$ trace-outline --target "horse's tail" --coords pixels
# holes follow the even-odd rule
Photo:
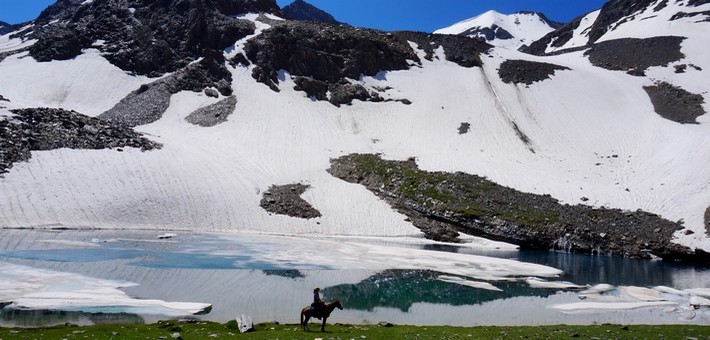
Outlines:
[[[303,325],[304,323],[304,311],[302,310],[300,314],[300,324]]]

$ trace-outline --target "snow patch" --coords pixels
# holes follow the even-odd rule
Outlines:
[[[142,300],[132,298],[119,289],[137,285],[129,282],[122,282],[98,279],[75,274],[46,270],[0,262],[0,304],[8,304],[5,308],[31,310],[51,310],[97,312],[106,311],[145,314],[159,314],[169,316],[181,316],[197,314],[209,310],[212,305],[200,303],[176,302],[167,302],[159,300]]]

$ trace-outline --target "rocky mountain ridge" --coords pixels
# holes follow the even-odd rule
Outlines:
[[[578,49],[593,45],[606,34],[615,30],[621,25],[634,20],[647,20],[654,17],[662,10],[671,8],[667,0],[613,0],[606,3],[598,10],[578,17],[570,22],[543,36],[524,49],[525,52],[537,55],[547,54],[550,47],[563,49],[575,36],[575,32],[581,30],[579,41],[576,45]],[[698,7],[709,2],[705,0],[697,1],[682,1],[685,5],[684,9],[678,11],[671,17],[671,21],[686,17],[697,17],[699,22],[710,18],[710,12],[694,10]],[[586,21],[589,17],[593,18],[592,22]],[[645,16],[639,19],[641,15]]]
[[[13,25],[0,21],[0,35],[3,35],[12,31],[13,29]]]
[[[458,242],[457,233],[469,232],[536,248],[638,257],[693,260],[702,256],[708,217],[703,171],[695,171],[696,160],[707,156],[706,84],[699,80],[710,66],[702,56],[704,36],[673,31],[666,36],[609,38],[619,30],[610,29],[593,43],[555,55],[546,48],[538,56],[516,51],[523,39],[501,39],[504,30],[494,29],[492,44],[465,35],[381,31],[313,21],[286,20],[274,1],[220,0],[183,1],[133,0],[60,0],[41,14],[33,27],[3,36],[9,47],[0,56],[0,93],[1,163],[6,172],[0,183],[7,197],[0,198],[0,210],[19,204],[30,214],[0,214],[0,225],[27,227],[57,223],[122,227],[161,225],[174,228],[221,228],[267,232],[396,235],[419,232],[432,239]],[[339,164],[352,154],[381,154],[391,161],[384,168],[397,168],[412,178],[445,178],[434,186],[414,185],[399,177],[394,188],[388,187],[389,169],[378,175]],[[481,182],[485,176],[506,188],[504,198],[491,199],[451,214],[461,196],[491,196],[467,184]],[[658,11],[663,20],[673,11],[694,8],[679,3],[647,2],[642,10],[624,0],[613,0],[606,11],[622,7],[630,13]],[[57,193],[32,181],[37,171],[82,186],[73,193]],[[550,22],[531,12],[502,17],[489,13],[488,17],[525,29],[527,18],[551,31]],[[85,68],[91,76],[115,85],[118,99],[110,99],[89,86]],[[122,149],[130,146],[150,152],[80,154],[58,148]],[[72,108],[96,100],[105,108],[86,118]],[[632,19],[622,16],[611,26],[642,25],[660,18]],[[27,200],[21,192],[30,186],[44,200]],[[17,122],[36,113],[55,118],[26,120],[30,128]],[[81,168],[82,159],[92,159],[98,170]],[[584,21],[567,30],[577,40]],[[691,26],[699,15],[675,19]],[[55,206],[66,207],[66,212],[47,214]],[[526,208],[510,213],[509,205]],[[403,159],[417,158],[417,167]],[[684,246],[671,242],[682,237]]]
[[[17,34],[18,38],[39,40],[29,50],[31,56],[39,61],[66,60],[76,57],[85,48],[95,48],[102,52],[108,60],[125,71],[155,77],[178,69],[201,57],[207,50],[223,50],[231,43],[254,32],[254,25],[235,16],[249,12],[282,13],[274,0],[245,1],[225,0],[186,1],[132,0],[91,1],[60,0],[42,12],[35,21],[38,25],[29,30]]]
[[[304,21],[316,21],[336,25],[344,24],[335,19],[332,15],[302,0],[297,0],[282,8],[282,11],[287,14],[290,19]]]

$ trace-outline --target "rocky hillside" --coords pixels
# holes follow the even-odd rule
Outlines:
[[[274,0],[243,1],[221,0],[187,1],[131,0],[102,1],[60,0],[42,12],[34,22],[38,25],[19,34],[24,39],[38,39],[30,48],[30,55],[39,61],[64,60],[74,58],[87,48],[97,48],[112,63],[126,71],[153,77],[177,70],[202,56],[207,50],[223,50],[233,42],[254,32],[254,26],[247,21],[239,20],[235,16],[250,12],[282,13]]]
[[[671,260],[685,260],[710,261],[710,255],[671,243],[675,231],[682,229],[680,223],[669,221],[643,211],[629,212],[606,208],[596,209],[582,205],[563,205],[552,197],[524,193],[499,185],[478,176],[461,173],[428,172],[420,170],[412,159],[403,162],[382,160],[378,155],[348,155],[331,161],[330,173],[343,180],[363,185],[405,215],[430,238],[447,242],[460,242],[458,232],[507,242],[529,248],[562,250],[576,253],[644,258],[660,257]]]
[[[3,176],[0,180],[0,226],[18,228],[51,225],[124,229],[149,228],[335,236],[412,237],[461,242],[467,232],[537,248],[650,258],[697,260],[710,250],[710,239],[706,232],[710,176],[702,159],[710,159],[707,72],[710,68],[706,20],[702,20],[710,5],[702,1],[611,1],[605,8],[586,15],[530,47],[528,54],[518,51],[532,33],[544,36],[555,25],[534,12],[500,15],[490,12],[464,24],[469,27],[449,35],[402,31],[388,32],[313,21],[288,20],[273,0],[211,0],[189,1],[129,0],[60,0],[43,12],[36,21],[0,38],[0,124]],[[365,155],[378,169],[362,169],[354,155]],[[490,43],[483,31],[467,31],[472,23],[493,30]]]
[[[52,150],[61,148],[80,149],[112,149],[122,152],[124,148],[131,147],[145,151],[161,148],[160,144],[151,141],[129,128],[109,123],[99,119],[85,116],[76,112],[47,108],[21,109],[11,111],[14,115],[8,119],[0,119],[0,175],[10,170],[13,163],[30,160],[31,151]]]
[[[540,55],[558,50],[581,48],[585,46],[590,46],[599,41],[606,35],[613,35],[615,31],[623,31],[624,26],[632,28],[633,22],[650,21],[657,21],[658,23],[653,31],[632,33],[631,34],[648,34],[653,35],[654,31],[659,31],[659,35],[663,34],[659,27],[665,22],[672,24],[676,21],[684,19],[697,23],[707,22],[710,17],[710,11],[698,7],[708,3],[708,1],[677,1],[673,3],[666,0],[611,0],[604,4],[601,9],[581,16],[538,39],[524,50],[528,53]],[[626,37],[632,37],[625,34]]]
[[[330,14],[302,0],[297,0],[282,8],[283,11],[290,19],[302,21],[314,21],[337,25],[343,24],[338,21]]]

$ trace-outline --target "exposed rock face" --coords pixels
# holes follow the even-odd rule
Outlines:
[[[209,127],[217,125],[226,121],[229,115],[230,115],[234,112],[237,101],[236,96],[232,95],[216,103],[199,109],[193,112],[184,119],[193,124],[205,127]]]
[[[317,80],[333,83],[345,78],[358,79],[361,74],[373,76],[382,70],[403,70],[409,67],[407,60],[418,60],[417,56],[405,42],[383,32],[366,29],[358,29],[312,22],[286,22],[275,26],[248,42],[245,47],[246,55],[249,60],[259,66],[255,73],[255,79],[277,83],[278,70],[283,69],[296,76],[307,76]]]
[[[3,35],[8,33],[14,30],[14,25],[9,24],[2,21],[0,21],[0,35]]]
[[[644,12],[648,8],[653,6],[653,11],[657,12],[666,7],[669,1],[663,1],[654,6],[658,0],[612,0],[605,3],[600,10],[596,20],[588,30],[586,46],[592,46],[606,33],[613,30],[620,25],[630,20],[635,19],[637,15]],[[522,51],[536,55],[545,55],[547,46],[560,47],[566,44],[573,36],[574,30],[578,28],[586,14],[576,18],[571,22],[546,35],[533,43]],[[690,14],[683,12],[679,12],[670,19],[673,20],[683,17],[690,16],[699,16],[698,21],[708,20],[704,13],[694,13]],[[688,2],[688,6],[697,6],[708,2],[708,0],[700,0],[694,1],[692,0]],[[627,47],[628,51],[633,51],[634,47]],[[581,47],[568,50],[572,51],[580,49],[585,47]],[[561,53],[565,51],[560,51],[556,53]]]
[[[328,171],[334,176],[349,182],[361,184],[404,214],[430,238],[447,242],[457,241],[458,232],[514,243],[526,248],[555,249],[579,253],[624,256],[640,258],[651,258],[651,254],[667,259],[709,261],[703,254],[671,242],[674,232],[683,228],[680,222],[671,222],[653,214],[641,211],[633,212],[602,208],[598,209],[582,205],[571,206],[561,204],[551,196],[524,193],[496,184],[478,176],[462,173],[426,172],[419,169],[413,160],[401,162],[382,160],[378,155],[359,155],[355,154],[331,160],[331,167]]]
[[[501,64],[498,70],[498,74],[505,83],[512,83],[517,84],[522,83],[527,85],[550,78],[550,76],[554,74],[556,70],[571,70],[566,67],[548,63],[528,61],[526,60],[507,60]]]
[[[165,78],[144,85],[124,98],[112,108],[98,116],[105,120],[132,127],[151,123],[160,119],[169,106],[171,95],[183,90],[188,91],[199,92],[206,88],[215,88],[223,95],[228,96],[232,94],[231,81],[231,73],[226,69],[223,54],[212,50],[204,52],[204,58],[199,62],[191,65]]]
[[[603,35],[625,21],[630,19],[656,2],[656,0],[611,0],[603,5],[596,20],[589,29],[588,36],[587,46],[591,46]],[[544,36],[523,49],[524,52],[536,55],[545,55],[547,46],[560,47],[564,45],[573,37],[573,33],[580,25],[586,14],[576,18],[569,23]],[[657,11],[661,9],[660,5],[653,10]]]
[[[611,70],[623,70],[628,71],[633,74],[642,74],[648,68],[654,66],[665,66],[672,62],[677,61],[685,57],[681,50],[681,43],[686,38],[674,36],[664,36],[641,39],[630,38],[610,40],[595,44],[584,55],[588,55],[590,62],[596,66]]]
[[[174,1],[152,0],[108,0],[86,3],[76,0],[60,0],[40,14],[33,29],[21,34],[26,38],[39,39],[30,49],[30,54],[39,61],[70,59],[81,53],[81,49],[92,47],[99,49],[110,62],[124,70],[144,75],[155,76],[174,71],[201,57],[205,50],[222,50],[237,40],[254,32],[254,25],[250,21],[235,19],[235,15],[250,12],[266,12],[282,14],[274,0],[208,0],[192,1],[184,0]],[[97,40],[104,43],[94,45]]]
[[[622,19],[630,17],[642,11],[657,2],[657,0],[613,0],[605,3],[602,7],[599,15],[589,31],[589,43],[594,43],[603,35],[623,22]],[[659,7],[656,11],[661,9]]]
[[[341,23],[335,19],[332,15],[302,0],[297,0],[282,8],[282,11],[288,15],[288,17],[294,20],[305,21],[316,21],[336,25],[340,25]]]
[[[482,61],[479,54],[488,52],[493,46],[481,40],[459,35],[435,34],[428,34],[420,32],[402,31],[392,33],[404,41],[411,41],[417,44],[419,49],[425,51],[427,60],[432,60],[434,51],[440,47],[443,47],[446,60],[456,63],[463,67],[478,67],[482,66]]]
[[[40,108],[12,110],[14,116],[9,119],[0,120],[0,174],[8,171],[15,162],[27,160],[31,157],[30,151],[51,150],[61,148],[84,149],[99,149],[129,147],[138,148],[145,151],[160,148],[160,144],[151,141],[129,128],[109,123],[99,119],[86,116],[76,112],[59,109]]]
[[[320,217],[321,213],[300,197],[310,186],[301,184],[292,184],[279,186],[275,185],[270,187],[268,191],[264,192],[263,197],[259,205],[270,213],[285,215],[293,217],[308,219]]]
[[[27,138],[24,132],[20,121],[16,121],[11,119],[4,119],[0,118],[0,177],[4,173],[8,172],[14,163],[29,160],[31,156],[30,150],[27,144]]]
[[[710,22],[710,11],[692,12],[693,13],[682,12],[682,11],[673,15],[670,20],[672,21],[677,20],[683,18],[695,18],[696,22]]]
[[[491,41],[496,39],[505,40],[514,38],[515,37],[503,28],[494,24],[490,27],[480,27],[472,28],[460,33],[460,35],[469,36],[480,36],[484,37],[486,41]]]
[[[468,67],[481,66],[479,54],[487,50],[492,46],[480,41],[460,36],[431,35],[415,32],[396,32],[390,33],[374,30],[332,25],[315,22],[275,22],[273,27],[247,42],[245,49],[247,62],[256,64],[253,75],[256,80],[270,86],[274,91],[278,91],[278,70],[287,70],[294,78],[298,89],[319,100],[330,100],[334,105],[347,104],[354,99],[376,101],[383,100],[375,93],[369,92],[357,84],[352,84],[347,79],[358,80],[362,75],[374,76],[381,71],[404,70],[410,67],[410,61],[420,62],[419,58],[406,41],[415,41],[432,56],[435,48],[444,46],[447,59]],[[336,98],[326,97],[329,90]]]
[[[549,33],[527,46],[525,46],[520,50],[526,53],[542,56],[546,54],[547,46],[558,47],[564,46],[569,40],[573,38],[574,32],[580,25],[585,14],[574,19],[570,22],[561,26],[554,31]]]
[[[696,118],[706,113],[702,105],[705,102],[703,96],[699,94],[694,94],[665,82],[662,82],[652,86],[644,86],[644,89],[648,94],[654,106],[656,112],[664,118],[683,124],[698,124]]]

